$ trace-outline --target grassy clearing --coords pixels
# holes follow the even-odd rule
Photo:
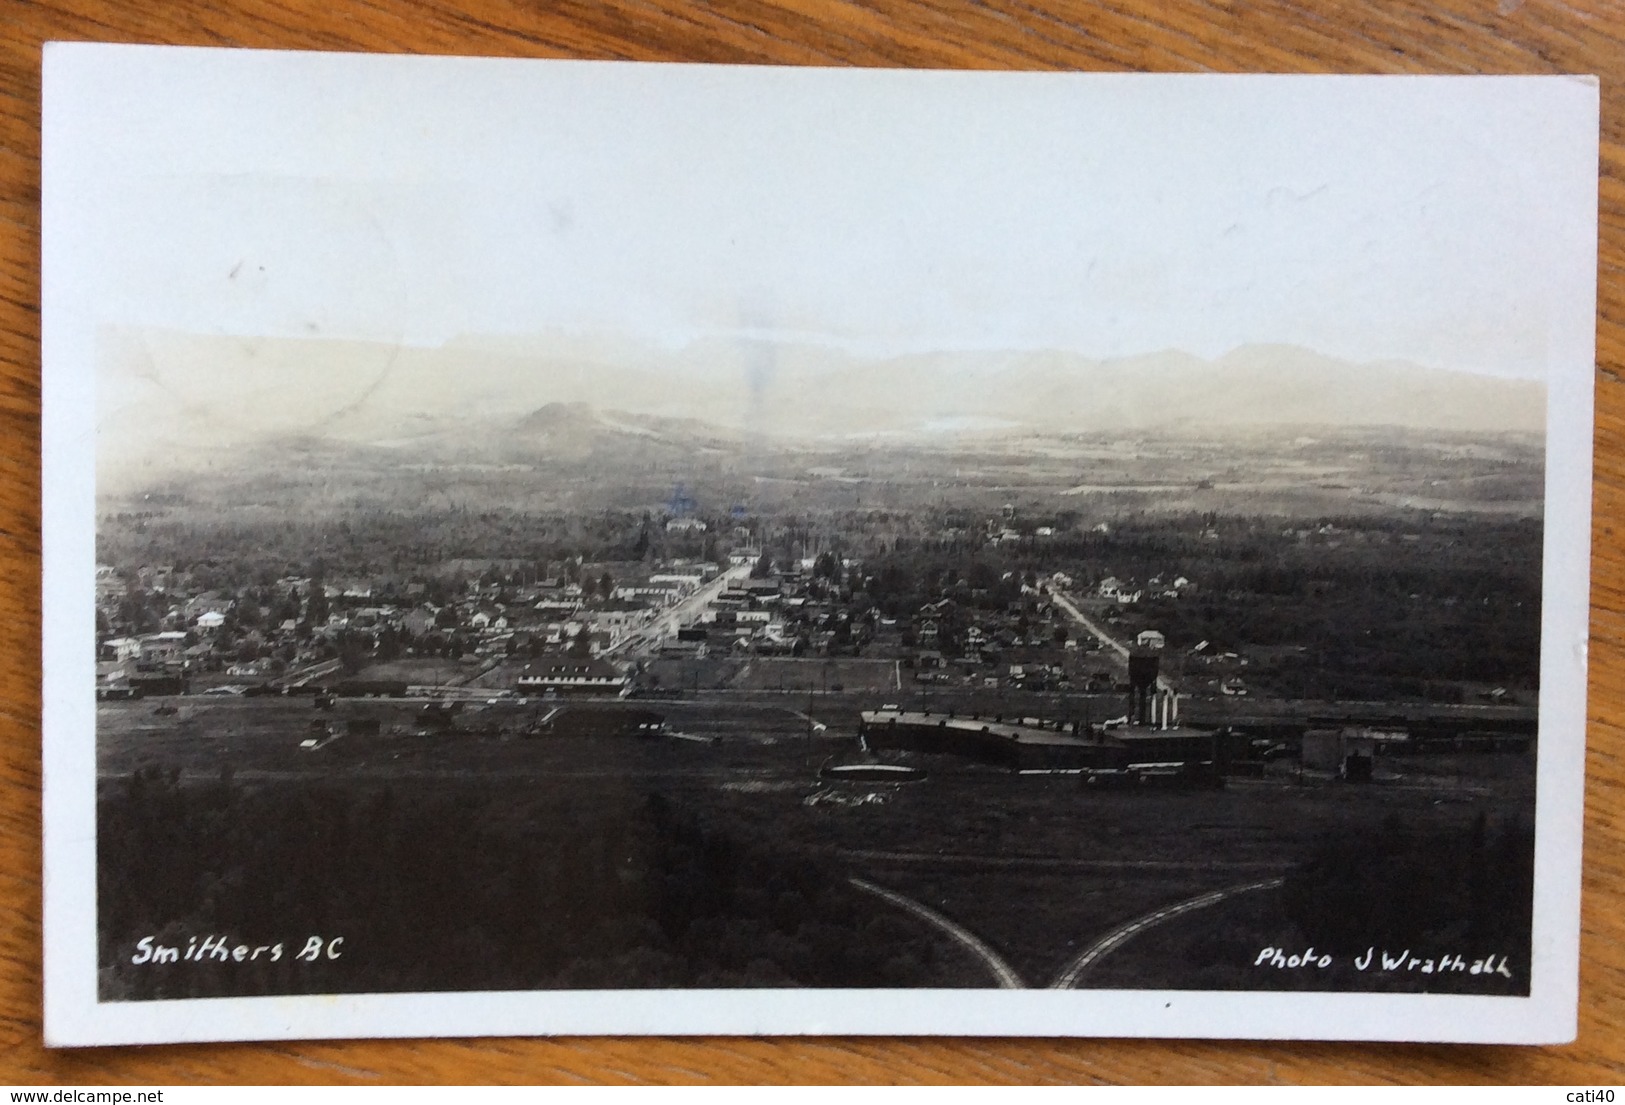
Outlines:
[[[898,678],[896,663],[891,660],[851,658],[805,659],[772,657],[753,659],[736,674],[730,684],[736,689],[835,692],[884,691],[896,689]]]

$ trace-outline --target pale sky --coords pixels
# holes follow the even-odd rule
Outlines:
[[[1351,361],[1400,359],[1443,368],[1540,378],[1550,369],[1555,330],[1573,330],[1575,296],[1589,301],[1595,250],[1596,87],[1576,78],[1253,78],[947,73],[546,62],[84,47],[46,63],[46,224],[52,247],[80,260],[70,285],[46,283],[71,315],[97,321],[215,334],[360,338],[433,346],[461,335],[603,334],[674,348],[703,337],[752,336],[825,344],[863,355],[958,349],[1062,349],[1102,358],[1174,348],[1209,358],[1250,343],[1292,343]]]

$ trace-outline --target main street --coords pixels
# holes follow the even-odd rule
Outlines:
[[[665,640],[676,635],[679,629],[698,620],[705,610],[731,583],[749,577],[750,567],[744,565],[732,567],[673,606],[658,613],[651,623],[631,633],[605,654],[626,659],[641,659],[656,654]]]

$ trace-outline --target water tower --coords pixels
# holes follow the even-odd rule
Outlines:
[[[1160,667],[1160,651],[1148,648],[1134,648],[1129,653],[1128,666],[1130,689],[1130,715],[1131,723],[1138,726],[1150,726],[1152,722],[1152,705],[1157,689]]]

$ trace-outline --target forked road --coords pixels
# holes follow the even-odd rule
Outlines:
[[[1093,943],[1069,963],[1050,984],[1051,989],[1074,989],[1099,961],[1147,929],[1184,914],[1214,905],[1233,896],[1249,892],[1280,887],[1284,880],[1279,877],[1210,892],[1144,915],[1112,931]]]
[[[1213,891],[1151,912],[1122,925],[1098,939],[1067,964],[1049,985],[1049,989],[1075,989],[1101,960],[1150,928],[1188,913],[1209,907],[1240,894],[1281,887],[1284,879],[1277,877]],[[979,959],[996,980],[1000,988],[1024,988],[1026,984],[995,950],[969,930],[920,902],[861,878],[854,877],[848,880],[854,886],[881,899],[938,929]]]
[[[853,886],[874,895],[940,930],[981,960],[997,981],[999,988],[1019,989],[1025,987],[1025,983],[994,950],[968,930],[943,915],[912,899],[854,876],[849,881]]]

